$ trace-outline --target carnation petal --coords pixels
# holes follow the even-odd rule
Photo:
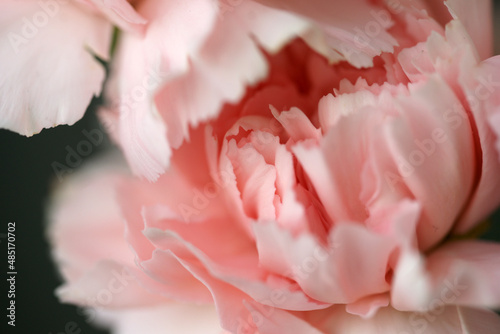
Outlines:
[[[328,303],[348,303],[353,302],[366,295],[386,292],[390,288],[386,281],[386,272],[390,255],[396,244],[388,237],[375,235],[360,225],[351,223],[343,223],[334,227],[327,246],[322,245],[311,235],[301,235],[295,238],[287,231],[272,223],[254,225],[260,263],[267,269],[295,280],[309,297]]]
[[[441,247],[429,255],[426,262],[427,269],[431,276],[435,286],[434,291],[434,297],[439,298],[445,303],[477,307],[500,308],[500,289],[498,282],[500,275],[500,245],[481,241],[460,241],[448,244]]]
[[[129,174],[124,167],[124,162],[115,155],[111,155],[82,170],[79,174],[68,176],[54,198],[51,213],[51,222],[49,235],[53,248],[54,259],[59,262],[65,283],[57,289],[57,294],[62,301],[86,306],[107,308],[136,307],[155,304],[164,301],[163,296],[151,294],[139,284],[138,278],[142,273],[135,267],[134,256],[124,238],[124,227],[115,195],[115,187],[119,178]]]
[[[144,17],[137,13],[133,6],[126,0],[80,0],[90,5],[105,15],[119,27],[128,31],[141,31],[147,21]]]
[[[481,63],[475,72],[464,69],[461,76],[461,84],[464,89],[471,107],[471,113],[474,118],[478,139],[476,145],[481,146],[477,154],[480,169],[478,171],[479,180],[466,210],[455,227],[455,233],[464,233],[482,221],[500,204],[500,172],[500,154],[495,145],[498,140],[495,131],[495,125],[490,122],[500,106],[499,90],[500,82],[500,57],[496,56]]]
[[[425,258],[414,252],[405,252],[399,261],[392,292],[392,302],[395,307],[401,310],[409,310],[428,311],[440,305],[450,304],[477,307],[483,307],[498,308],[500,304],[500,290],[497,283],[500,275],[499,260],[500,247],[496,244],[479,241],[460,241],[446,244],[431,253]]]
[[[493,53],[493,34],[492,11],[492,5],[490,0],[481,0],[475,1],[473,5],[468,0],[447,0],[445,3],[454,19],[460,20],[465,27],[472,40],[474,43],[479,54],[479,58],[482,60],[489,58]]]
[[[374,6],[367,1],[359,0],[351,1],[347,4],[333,1],[311,1],[306,3],[299,1],[267,0],[261,0],[262,3],[291,12],[310,20],[312,33],[304,36],[305,41],[318,52],[335,61],[344,59],[357,68],[373,66],[373,58],[384,52],[392,52],[398,43],[387,31],[393,24],[390,14],[387,10]],[[371,29],[377,29],[375,35]]]
[[[143,45],[143,55],[149,64],[161,61],[161,70],[167,72],[173,76],[184,73],[190,68],[189,59],[201,49],[206,39],[212,32],[217,21],[217,6],[213,1],[205,0],[184,1],[180,0],[172,0],[168,1],[142,1],[138,7],[138,12],[149,21]]]
[[[85,169],[78,174],[67,177],[53,197],[51,209],[49,213],[51,224],[47,233],[53,246],[53,255],[61,264],[61,270],[66,280],[73,281],[89,270],[100,260],[105,257],[127,265],[133,265],[133,255],[123,237],[124,233],[124,226],[121,220],[119,207],[115,197],[114,187],[117,183],[119,175],[127,175],[124,162],[116,155],[112,155]]]
[[[277,333],[298,334],[306,333],[311,334],[323,334],[319,330],[311,325],[311,324],[288,312],[280,309],[264,307],[254,302],[246,302],[245,305],[250,312],[250,313],[256,320],[255,322],[259,332],[259,334],[273,334]]]
[[[366,319],[370,318],[382,307],[387,307],[390,302],[389,294],[385,293],[384,294],[370,295],[372,296],[365,297],[355,302],[346,305],[346,311],[351,314],[358,315]]]
[[[0,128],[5,128],[27,136],[39,133],[42,129],[64,124],[72,125],[82,117],[93,97],[99,95],[105,75],[104,67],[96,60],[94,55],[107,59],[112,29],[111,24],[99,17],[72,3],[59,4],[49,13],[43,10],[37,2],[28,1],[22,2],[9,0],[3,2],[0,18],[0,33],[3,37],[0,48],[0,71],[2,75],[0,82]]]
[[[401,117],[384,125],[387,144],[402,176],[402,181],[423,207],[423,218],[417,230],[420,249],[426,249],[442,239],[449,231],[467,201],[473,185],[475,171],[473,138],[466,112],[453,92],[440,77],[431,76],[426,83],[410,90],[410,95],[398,99],[401,109]],[[462,191],[450,194],[449,189],[458,189]]]
[[[56,294],[62,302],[68,303],[72,303],[83,306],[103,308],[117,308],[140,307],[158,304],[167,300],[163,296],[147,290],[140,285],[135,275],[137,268],[122,265],[114,261],[102,260],[94,264],[96,265],[87,271],[77,280],[63,285],[56,290]]]
[[[454,334],[458,333],[479,334],[493,334],[497,332],[500,325],[500,317],[496,314],[488,310],[467,308],[452,306],[445,307],[430,313],[402,312],[398,311],[390,307],[380,309],[375,316],[369,319],[362,319],[361,317],[349,314],[342,310],[340,306],[336,306],[331,309],[325,310],[323,314],[316,315],[317,319],[311,319],[311,323],[318,323],[318,328],[327,333],[336,332],[334,333],[387,334],[418,333],[417,332],[429,334]]]
[[[184,304],[172,302],[166,302],[166,303],[151,307],[138,308],[134,308],[126,310],[98,310],[98,321],[104,325],[111,327],[113,333],[118,334],[135,334],[139,333],[158,334],[171,333],[194,334],[223,334],[215,308],[211,305]]]
[[[150,180],[155,180],[166,170],[171,153],[166,138],[166,129],[162,119],[156,110],[153,102],[154,94],[163,81],[166,73],[162,71],[160,62],[148,64],[143,55],[143,42],[139,37],[128,34],[121,39],[117,58],[113,65],[108,92],[109,106],[102,113],[102,119],[106,121],[112,138],[118,142],[133,172]],[[122,72],[118,77],[117,71]],[[121,50],[128,50],[122,53]]]
[[[364,160],[363,142],[359,138],[357,133],[364,133],[358,126],[365,123],[360,121],[362,117],[371,117],[366,113],[361,113],[343,118],[332,128],[326,134],[319,145],[312,141],[302,142],[292,148],[293,152],[314,186],[319,198],[332,221],[348,220],[363,221],[366,216],[364,208],[359,198],[361,190],[360,181],[360,175]],[[342,162],[337,160],[342,156]]]

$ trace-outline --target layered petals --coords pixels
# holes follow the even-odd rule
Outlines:
[[[128,3],[91,1],[95,8],[106,7],[104,13],[128,30],[119,43],[107,94],[109,102],[101,114],[135,175],[146,178],[134,178],[123,171],[112,177],[105,171],[83,175],[89,187],[70,195],[57,206],[52,235],[65,280],[57,295],[64,301],[90,306],[93,295],[103,300],[103,286],[113,294],[124,281],[127,289],[105,304],[102,319],[119,332],[137,330],[140,316],[146,316],[153,334],[159,326],[167,330],[198,333],[202,328],[188,322],[180,312],[199,314],[208,332],[251,333],[493,333],[500,327],[499,317],[485,308],[499,307],[500,245],[461,239],[455,234],[467,234],[500,203],[500,106],[497,58],[489,58],[489,34],[482,35],[477,23],[488,10],[486,0],[474,4],[460,0],[438,1],[315,1],[310,2],[271,0],[231,2],[197,0],[192,2],[145,0]],[[92,231],[100,233],[91,252],[74,235],[86,237]],[[82,226],[69,223],[75,213],[94,221]]]

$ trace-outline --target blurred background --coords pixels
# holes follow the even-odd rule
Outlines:
[[[56,174],[53,168],[53,162],[59,162],[64,166],[69,147],[75,149],[80,142],[87,139],[83,132],[95,129],[101,129],[96,120],[95,107],[98,101],[94,101],[84,118],[71,127],[61,126],[41,132],[30,139],[5,130],[0,130],[0,209],[0,253],[2,284],[6,282],[6,242],[7,222],[16,221],[16,267],[17,271],[16,290],[16,329],[8,328],[4,333],[83,334],[107,333],[88,324],[79,310],[74,306],[60,304],[54,295],[55,288],[60,285],[60,278],[50,256],[50,250],[45,233],[45,216],[49,195],[58,183]],[[483,238],[496,240],[500,240],[500,211],[492,216],[492,227]],[[495,1],[495,28],[496,54],[500,54],[500,1]],[[109,141],[97,146],[93,145],[90,153],[82,159],[82,164],[96,156],[108,146]],[[2,310],[8,307],[5,295],[8,288],[4,287],[0,292],[2,296]],[[4,310],[1,315],[3,329],[6,322]]]

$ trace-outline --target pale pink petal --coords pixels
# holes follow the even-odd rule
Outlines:
[[[149,21],[142,47],[143,57],[147,59],[146,63],[153,64],[161,59],[161,70],[168,71],[170,75],[178,75],[187,72],[190,66],[189,59],[199,52],[205,41],[210,35],[217,21],[217,5],[211,0],[201,0],[185,1],[179,0],[161,1],[147,0],[140,3],[137,11]],[[126,48],[124,52],[130,51]]]
[[[150,260],[141,263],[141,268],[148,277],[144,277],[142,281],[149,286],[158,294],[184,303],[189,302],[200,304],[207,304],[212,302],[212,296],[207,288],[183,266],[171,252],[165,251],[166,252],[155,251]],[[154,281],[154,285],[149,284]]]
[[[394,23],[389,12],[385,9],[374,6],[367,1],[358,0],[345,3],[333,1],[322,1],[318,0],[306,2],[301,1],[261,0],[264,4],[289,11],[305,18],[311,20],[311,29],[319,29],[320,37],[317,30],[314,34],[305,35],[304,38],[316,51],[337,61],[343,58],[356,67],[369,67],[373,65],[373,58],[384,52],[392,52],[397,42],[387,31]]]
[[[209,119],[217,115],[223,103],[219,95],[213,91],[213,81],[218,77],[203,73],[198,67],[193,65],[189,72],[166,83],[161,89],[155,97],[156,108],[160,111],[167,128],[167,139],[170,146],[177,149],[187,139],[189,139],[189,130],[190,126],[195,127],[201,122]]]
[[[480,146],[480,155],[477,156],[479,166],[478,175],[478,183],[466,210],[455,228],[456,233],[464,233],[487,217],[500,204],[500,154],[495,146],[498,139],[494,129],[488,118],[493,116],[500,104],[499,92],[500,80],[500,71],[498,70],[500,62],[500,57],[493,57],[480,64],[476,71],[467,71],[467,67],[463,69],[461,77],[461,83],[464,88],[468,101],[471,106],[471,111],[474,118],[477,135],[476,144]]]
[[[3,37],[0,43],[0,71],[3,75],[0,79],[0,128],[6,128],[24,135],[30,136],[39,132],[44,128],[48,128],[63,124],[73,124],[81,118],[94,96],[99,95],[105,76],[104,67],[94,58],[94,54],[104,59],[107,58],[113,26],[102,18],[72,3],[58,3],[49,9],[41,6],[36,1],[2,1],[0,12],[0,33]]]
[[[119,143],[122,148],[132,170],[136,175],[143,176],[150,181],[156,181],[160,175],[164,172],[167,167],[171,152],[165,139],[166,132],[164,125],[159,116],[154,112],[148,112],[149,104],[141,105],[132,112],[124,113],[120,115],[120,126],[118,135],[120,139]]]
[[[375,316],[370,319],[366,320],[360,317],[346,313],[341,306],[336,306],[329,309],[309,315],[308,321],[315,325],[325,333],[348,333],[371,334],[408,334],[413,333],[440,334],[493,334],[497,333],[500,326],[500,317],[493,312],[486,310],[467,308],[463,308],[452,306],[440,308],[428,313],[420,313],[400,312],[389,307],[380,309]]]
[[[193,274],[204,283],[211,292],[213,296],[215,305],[218,313],[220,322],[222,327],[232,333],[245,332],[252,333],[255,327],[254,319],[250,313],[244,306],[244,300],[251,300],[251,298],[239,290],[224,283],[214,279],[204,270],[194,266],[189,266],[185,264]]]
[[[424,80],[430,75],[437,72],[441,75],[461,100],[462,104],[466,102],[463,98],[463,89],[459,83],[461,81],[460,77],[466,73],[470,73],[472,68],[477,64],[478,56],[472,41],[461,21],[453,20],[447,24],[445,29],[434,28],[433,30],[425,31],[425,40],[418,43],[414,46],[403,50],[398,57],[403,70],[412,83]]]
[[[205,214],[203,219],[196,222],[184,222],[174,215],[167,207],[162,206],[144,207],[143,215],[145,220],[145,233],[149,235],[148,229],[162,229],[168,231],[172,231],[185,242],[195,246],[199,253],[208,258],[218,262],[227,266],[232,266],[233,274],[250,274],[258,265],[255,246],[251,240],[239,226],[231,223],[228,213],[219,210],[218,214],[212,217]],[[169,249],[164,245],[168,243],[175,244],[176,236],[169,236],[166,231],[164,236],[155,234],[153,239],[149,238],[161,249]],[[234,258],[236,254],[239,258]]]
[[[77,0],[83,2],[91,6],[94,10],[102,12],[104,14],[119,27],[128,31],[141,31],[147,22],[147,20],[135,11],[134,7],[126,0]]]
[[[403,310],[411,310],[428,311],[440,305],[449,304],[477,307],[486,307],[497,308],[500,304],[500,289],[497,284],[500,277],[499,262],[500,247],[495,244],[476,241],[452,242],[439,248],[428,255],[426,259],[421,256],[416,252],[406,251],[399,260],[392,291],[392,302],[394,307]]]
[[[319,198],[332,221],[348,220],[363,221],[367,216],[359,197],[361,190],[360,174],[364,160],[363,151],[363,141],[359,140],[357,132],[365,132],[359,128],[360,121],[366,116],[361,112],[348,118],[343,118],[323,137],[319,147],[312,141],[302,142],[293,147],[293,152],[314,186]],[[341,156],[343,161],[338,163]]]
[[[278,333],[297,334],[301,334],[305,333],[310,334],[321,334],[323,333],[310,324],[288,312],[280,309],[267,307],[254,302],[246,302],[245,305],[250,312],[257,328],[259,334],[274,334]]]
[[[56,290],[56,294],[61,302],[70,303],[93,308],[117,308],[140,307],[158,304],[167,301],[163,296],[149,291],[143,287],[137,279],[135,274],[138,270],[136,267],[124,266],[114,261],[106,260],[100,260],[92,268],[88,270],[77,280],[65,284],[61,286]]]
[[[408,247],[404,247],[398,259],[397,266],[394,271],[394,275],[391,287],[391,306],[401,311],[419,311],[423,312],[429,309],[429,297],[432,287],[427,275],[425,268],[425,261],[422,255],[416,249]]]
[[[107,94],[110,100],[109,105],[106,109],[102,110],[101,117],[107,125],[107,129],[111,136],[121,147],[133,172],[150,180],[155,180],[164,172],[171,154],[166,138],[166,129],[161,117],[155,109],[153,101],[154,94],[163,81],[167,74],[161,70],[159,59],[155,64],[148,64],[144,58],[143,42],[139,37],[129,34],[125,34],[120,42],[119,50],[127,50],[127,52],[118,51],[118,57],[114,61]]]
[[[382,307],[387,307],[390,302],[389,293],[383,293],[385,294],[370,295],[372,296],[365,297],[355,302],[346,305],[346,311],[351,314],[360,316],[366,319],[370,318],[375,315],[378,310]]]
[[[136,276],[140,273],[134,264],[134,256],[124,238],[125,227],[122,220],[115,194],[115,188],[118,177],[128,175],[124,162],[114,154],[73,176],[69,176],[54,198],[50,216],[52,222],[49,228],[49,235],[53,248],[53,256],[59,264],[65,281],[63,286],[59,287],[56,292],[59,298],[64,302],[69,302],[87,306],[109,308],[151,305],[165,300],[161,296],[148,293],[139,283]]]
[[[342,116],[348,116],[354,113],[363,107],[370,105],[376,105],[377,99],[375,95],[366,90],[360,90],[355,94],[350,94],[346,91],[347,89],[341,86],[342,93],[335,97],[331,94],[326,95],[319,101],[318,110],[320,124],[324,134],[326,134],[330,128],[336,124]]]
[[[425,79],[426,75],[435,71],[434,65],[428,53],[429,53],[428,49],[429,47],[428,43],[422,42],[410,48],[407,48],[401,51],[398,56],[398,61],[406,75],[410,80],[412,82],[417,82]]]
[[[277,221],[281,226],[285,226],[293,233],[300,233],[307,230],[305,214],[305,209],[302,203],[299,202],[298,196],[296,190],[297,183],[293,161],[293,155],[282,144],[277,150],[275,160],[275,167],[277,171],[276,194],[279,198],[279,202],[275,204],[276,209]]]
[[[238,149],[235,140],[230,140],[228,147],[228,156],[236,167],[235,172],[238,187],[241,194],[241,198],[246,215],[254,219],[272,220],[276,218],[275,209],[273,203],[276,190],[275,185],[277,172],[275,167],[266,163],[263,156],[258,153],[250,144]]]
[[[388,291],[389,286],[386,280],[386,273],[391,253],[395,247],[395,242],[388,237],[374,234],[370,232],[363,226],[356,224],[343,223],[333,228],[327,246],[322,245],[310,235],[302,235],[296,238],[292,237],[288,231],[282,229],[271,223],[265,224],[254,224],[254,227],[260,262],[266,269],[295,280],[308,295],[315,299],[329,303],[348,303],[353,302],[367,295]]]
[[[434,298],[440,298],[444,303],[480,307],[500,308],[500,287],[498,283],[500,279],[500,246],[497,244],[478,241],[464,241],[462,242],[454,242],[439,248],[428,256],[426,266],[427,270],[432,278],[432,281],[435,286],[434,293]]]
[[[169,253],[173,255],[183,267],[193,275],[197,279],[206,286],[212,295],[222,327],[232,332],[239,332],[243,326],[250,328],[256,328],[251,317],[243,304],[243,300],[251,298],[239,290],[223,282],[213,278],[207,270],[194,261],[186,261],[176,256],[171,251],[157,251],[160,253]]]
[[[482,60],[489,58],[493,53],[493,39],[492,4],[490,0],[477,0],[473,2],[465,0],[447,0],[445,3],[454,19],[460,20],[465,27],[476,47],[479,54],[479,58]]]
[[[284,111],[280,112],[275,108],[271,106],[271,111],[277,120],[279,121],[290,136],[290,138],[297,142],[298,141],[309,139],[314,139],[318,141],[321,137],[321,130],[316,128],[309,119],[300,109],[296,108],[292,108],[288,111]]]
[[[275,10],[267,6],[261,5],[258,0],[248,4],[241,1],[242,10],[240,16],[242,24],[248,26],[249,31],[268,52],[273,53],[277,52],[296,36],[299,36],[307,31],[310,27],[309,23],[301,17],[282,10]],[[225,20],[223,11],[221,14]]]
[[[113,334],[135,334],[139,333],[158,334],[170,333],[175,334],[225,334],[219,323],[219,320],[215,309],[212,305],[208,306],[202,305],[169,302],[154,307],[136,308],[128,310],[99,310],[97,315],[98,319],[101,324],[111,328]]]
[[[116,155],[99,162],[93,166],[87,168],[75,175],[69,176],[54,195],[49,215],[51,223],[48,233],[53,246],[53,255],[61,264],[61,269],[66,280],[73,281],[89,270],[99,261],[105,258],[129,265],[134,265],[133,255],[123,237],[125,228],[120,215],[120,209],[116,201],[114,187],[117,183],[119,175],[128,175],[123,161]]]

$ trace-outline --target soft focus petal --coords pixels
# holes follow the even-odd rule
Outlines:
[[[159,304],[166,300],[163,296],[154,293],[150,290],[143,287],[137,279],[135,266],[124,266],[114,261],[101,260],[77,280],[64,284],[56,290],[56,294],[61,302],[68,303],[94,308],[103,308],[120,309],[132,307],[135,308]]]
[[[147,59],[146,63],[154,63],[161,60],[161,70],[167,71],[172,75],[177,75],[186,72],[189,67],[189,58],[198,53],[212,31],[217,20],[217,7],[214,1],[206,0],[183,1],[179,0],[162,1],[156,0],[141,1],[137,11],[149,21],[142,47],[142,56]]]
[[[476,70],[462,73],[461,83],[465,90],[474,120],[478,138],[476,143],[478,152],[476,157],[480,168],[478,172],[478,183],[466,210],[455,228],[457,233],[464,233],[487,217],[500,203],[500,154],[496,147],[496,143],[499,137],[495,132],[495,128],[491,121],[500,106],[500,73],[499,69],[500,63],[500,57],[497,56],[482,62]]]
[[[114,189],[119,171],[123,175],[127,174],[124,164],[118,156],[114,155],[70,177],[61,186],[55,194],[52,201],[52,207],[49,215],[51,223],[48,234],[54,247],[53,252],[55,258],[62,263],[61,268],[66,280],[74,280],[90,269],[105,256],[109,259],[129,265],[133,265],[133,257],[123,237],[124,233],[124,225],[121,220],[119,207],[116,202]]]
[[[52,6],[46,7],[35,1],[2,1],[0,12],[0,34],[2,38],[0,42],[0,71],[3,75],[0,79],[0,126],[27,136],[38,133],[44,128],[49,128],[61,124],[73,124],[81,118],[93,97],[99,95],[105,75],[104,67],[95,59],[95,55],[107,59],[112,29],[111,24],[82,7],[69,2],[60,3],[56,1],[52,2]]]
[[[425,259],[409,253],[402,257],[399,264],[392,295],[393,303],[398,309],[406,309],[428,310],[444,304],[452,304],[469,306],[498,308],[500,304],[500,290],[497,283],[500,276],[499,261],[500,246],[495,244],[476,241],[452,242],[440,248],[430,254]]]
[[[358,315],[364,318],[368,319],[375,315],[378,310],[382,307],[387,307],[390,302],[389,294],[385,293],[383,294],[378,294],[366,297],[359,300],[350,304],[346,305],[346,311],[351,314]]]
[[[96,307],[124,307],[156,304],[164,299],[160,296],[151,294],[139,285],[135,277],[138,273],[134,263],[133,255],[123,237],[125,229],[115,197],[115,185],[119,176],[128,174],[121,159],[113,155],[85,169],[80,173],[68,178],[54,198],[49,234],[53,247],[54,257],[59,263],[66,283],[56,291],[61,301]]]
[[[368,67],[373,65],[373,57],[377,56],[384,52],[392,52],[397,42],[386,30],[393,25],[389,11],[371,5],[368,1],[358,0],[346,3],[335,1],[310,1],[306,3],[301,1],[260,0],[264,4],[287,10],[310,20],[312,29],[317,29],[321,32],[320,43],[316,34],[305,35],[305,40],[320,53],[336,61],[344,59],[356,67]]]
[[[156,110],[152,101],[155,92],[163,81],[166,72],[161,71],[159,59],[155,64],[148,65],[144,58],[142,41],[138,36],[126,35],[121,41],[121,47],[129,46],[129,52],[120,52],[121,57],[115,60],[113,67],[115,71],[119,69],[124,72],[121,77],[111,74],[110,85],[111,105],[102,111],[102,119],[107,126],[107,129],[111,136],[121,147],[133,172],[150,180],[156,180],[159,174],[164,172],[171,154],[166,138],[166,130],[161,117]],[[127,65],[131,63],[135,66]]]
[[[303,320],[286,311],[279,309],[263,307],[255,303],[249,302],[245,304],[254,320],[259,334],[273,334],[277,333],[298,334],[306,333],[311,334],[321,334],[323,333],[310,324]]]
[[[147,20],[139,14],[135,10],[128,0],[79,0],[88,4],[108,17],[112,21],[121,28],[130,31],[140,31],[144,26]]]
[[[453,306],[445,307],[426,313],[421,313],[399,312],[389,307],[381,309],[374,317],[368,320],[349,314],[342,310],[340,306],[335,307],[311,316],[310,322],[314,323],[318,323],[317,327],[326,333],[348,333],[371,334],[400,334],[415,333],[438,334],[492,334],[497,333],[500,323],[500,317],[491,311],[457,307]]]
[[[489,58],[493,52],[493,34],[492,11],[492,4],[491,0],[477,0],[473,2],[466,0],[447,0],[445,3],[454,19],[457,19],[461,21],[467,30],[476,47],[479,54],[479,58],[482,60]]]
[[[165,304],[153,307],[129,310],[111,311],[99,311],[98,318],[101,323],[111,327],[113,334],[135,334],[139,333],[158,334],[170,333],[189,334],[222,334],[226,333],[220,326],[216,311],[213,306],[204,306],[189,304],[165,303]]]

